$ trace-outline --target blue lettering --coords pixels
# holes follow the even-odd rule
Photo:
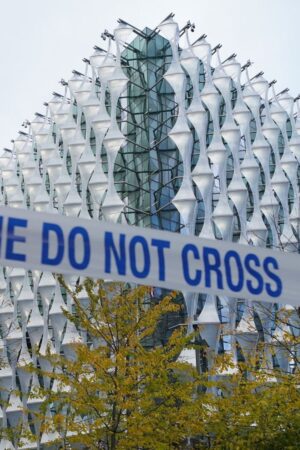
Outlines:
[[[272,268],[278,270],[279,268],[278,263],[276,259],[272,257],[266,257],[263,263],[263,267],[265,272],[270,279],[275,283],[275,289],[273,289],[271,284],[267,282],[265,285],[267,293],[272,297],[279,297],[282,292],[282,283],[280,278],[275,273],[271,271],[269,266],[271,265]]]
[[[73,228],[70,233],[68,240],[69,248],[68,247],[70,264],[76,269],[80,270],[85,269],[88,265],[90,261],[90,241],[88,233],[85,228],[77,226]],[[75,257],[75,241],[77,236],[81,236],[83,243],[83,257],[81,262],[78,262]]]
[[[260,267],[260,262],[258,257],[254,254],[248,254],[245,258],[245,267],[246,269],[249,273],[255,279],[257,283],[257,285],[254,284],[252,280],[247,280],[246,283],[248,289],[250,293],[254,295],[258,295],[262,293],[264,285],[262,275],[256,270],[252,267],[252,262],[255,267]]]
[[[120,275],[126,275],[126,263],[125,240],[125,234],[121,233],[119,236],[119,246],[118,244],[119,253],[114,243],[113,234],[112,232],[105,232],[104,240],[105,248],[105,272],[110,274],[112,270],[111,267],[111,253],[113,253],[115,263],[117,267],[118,273]]]
[[[22,228],[26,228],[28,221],[25,219],[12,218],[8,218],[7,236],[6,251],[6,259],[20,261],[26,261],[26,255],[19,253],[14,252],[14,244],[17,242],[25,243],[26,241],[25,236],[15,235],[15,228],[18,227]]]
[[[222,273],[220,269],[221,262],[219,253],[216,249],[208,247],[203,247],[203,259],[205,270],[205,286],[207,287],[211,287],[211,272],[214,272],[216,276],[217,286],[218,289],[223,289],[223,286]]]
[[[165,281],[165,266],[164,249],[169,248],[170,248],[170,242],[165,240],[156,239],[152,239],[151,244],[152,246],[157,247],[158,256],[158,260],[159,280],[161,281]]]
[[[138,278],[145,278],[149,274],[150,270],[150,254],[147,242],[145,238],[141,236],[136,236],[131,239],[129,246],[129,253],[131,269],[133,275]],[[137,266],[136,247],[139,243],[143,251],[143,269],[139,270]]]
[[[42,248],[41,263],[48,265],[56,265],[60,264],[63,258],[64,254],[64,237],[63,232],[61,227],[56,224],[52,223],[44,223],[42,231]],[[55,233],[57,242],[57,248],[55,256],[49,256],[49,241],[50,233]],[[55,248],[51,244],[51,249]]]
[[[227,284],[230,289],[235,292],[240,292],[243,287],[244,278],[242,265],[241,260],[238,253],[236,251],[230,250],[232,251],[229,251],[225,254],[224,261],[226,277]],[[235,264],[237,269],[238,274],[237,275],[237,280],[235,284],[232,279],[232,274],[231,261],[234,261]]]
[[[201,280],[201,270],[196,270],[195,273],[194,277],[191,277],[189,269],[188,253],[192,253],[192,255],[196,260],[200,260],[200,257],[198,249],[195,245],[191,244],[187,244],[183,247],[182,251],[182,255],[181,253],[183,272],[185,280],[189,285],[194,286],[199,285]]]

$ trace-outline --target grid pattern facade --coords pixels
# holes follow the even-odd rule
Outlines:
[[[154,30],[139,30],[121,21],[112,36],[106,32],[107,50],[95,47],[84,74],[74,71],[70,80],[61,82],[65,87],[64,95],[55,93],[46,106],[46,115],[37,114],[31,122],[27,122],[28,132],[20,132],[14,142],[12,150],[5,150],[0,159],[1,204],[43,212],[50,212],[93,220],[104,220],[162,229],[185,234],[196,234],[203,238],[231,240],[243,244],[274,248],[280,251],[298,251],[300,215],[299,202],[300,116],[293,111],[297,101],[285,91],[276,95],[273,82],[266,81],[260,73],[251,79],[248,72],[250,63],[241,66],[234,55],[221,62],[219,46],[213,49],[204,35],[191,44],[189,25],[180,30],[171,14]],[[23,429],[37,436],[36,442],[25,442],[22,447],[3,438],[0,443],[0,449],[41,448],[56,438],[55,433],[40,433],[40,422],[32,416],[43,400],[30,397],[30,391],[41,384],[48,385],[50,381],[25,372],[24,366],[31,363],[47,369],[46,349],[68,355],[71,343],[84,340],[85,336],[62,314],[62,305],[72,311],[72,299],[62,291],[53,274],[6,267],[1,267],[0,274],[0,346],[3,366],[0,370],[1,421],[4,429],[22,422]],[[189,332],[198,325],[200,339],[207,344],[208,351],[204,363],[194,351],[183,351],[182,357],[203,368],[209,366],[219,351],[229,352],[235,365],[240,357],[246,359],[255,352],[259,341],[265,341],[262,360],[270,369],[276,366],[288,371],[294,365],[291,356],[278,345],[275,357],[269,349],[273,339],[280,343],[285,330],[275,328],[273,317],[279,306],[230,298],[184,292],[179,299],[185,306]],[[171,317],[162,324],[161,336],[166,336],[173,326],[183,321],[183,317]],[[291,315],[291,323],[299,321],[296,309],[286,306]],[[71,276],[65,279],[72,288],[81,280]],[[88,301],[86,293],[81,292],[81,302]],[[158,297],[163,293],[157,289],[153,294]]]

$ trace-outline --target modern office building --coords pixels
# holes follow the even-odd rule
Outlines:
[[[195,40],[194,25],[189,23],[181,30],[170,14],[155,30],[146,28],[142,31],[120,20],[113,34],[103,32],[106,49],[95,46],[93,54],[85,62],[85,73],[74,71],[69,81],[62,81],[64,93],[55,93],[45,105],[45,113],[36,115],[15,138],[12,149],[6,149],[0,158],[1,204],[43,212],[50,212],[88,219],[127,223],[143,227],[150,227],[212,239],[220,239],[285,251],[298,251],[300,215],[299,204],[300,116],[294,111],[298,101],[288,94],[288,89],[276,95],[274,83],[266,81],[261,73],[251,77],[249,73],[251,63],[240,64],[234,54],[222,61],[219,44],[212,49],[204,34]],[[40,383],[36,376],[24,371],[24,365],[32,362],[44,367],[46,361],[34,351],[39,346],[41,356],[49,344],[53,352],[67,353],[70,343],[84,338],[62,313],[61,306],[72,307],[71,298],[64,296],[53,274],[6,267],[0,269],[0,325],[1,359],[4,363],[0,372],[0,398],[5,401],[9,399],[9,406],[0,411],[3,428],[15,426],[21,419],[27,430],[29,413],[38,409],[42,399],[28,398],[28,392]],[[272,315],[278,306],[231,298],[183,292],[181,300],[184,304],[189,331],[199,325],[200,337],[208,346],[206,365],[217,352],[229,352],[234,363],[254,353],[259,339],[265,342],[264,364],[289,370],[293,361],[279,344],[285,329],[274,329]],[[24,444],[23,449],[40,448],[56,436],[40,434],[38,420],[31,430],[38,436],[36,444]],[[185,318],[171,316],[163,325],[159,336],[162,340],[174,325],[182,323]],[[181,357],[188,359],[202,370],[203,360],[192,351],[186,351]],[[268,349],[275,337],[278,343],[275,357]],[[18,448],[3,439],[0,443],[0,449]],[[300,320],[295,309],[289,307],[293,323]],[[77,277],[67,277],[68,284],[76,286]],[[157,289],[153,294],[158,297],[163,293]]]

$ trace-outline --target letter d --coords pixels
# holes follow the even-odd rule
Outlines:
[[[47,265],[58,265],[62,261],[64,254],[64,236],[61,227],[55,224],[51,223],[44,223],[42,231],[42,248],[41,263]],[[56,253],[54,252],[55,246],[53,243],[53,239],[51,239],[51,243],[49,242],[50,238],[50,233],[54,233],[56,236]],[[49,255],[49,250],[51,250],[51,255]]]

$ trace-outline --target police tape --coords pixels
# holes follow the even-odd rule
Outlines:
[[[300,256],[295,253],[287,253],[217,240],[210,240],[153,229],[138,228],[133,226],[66,217],[58,214],[48,214],[5,207],[0,207],[0,263],[5,266],[67,274],[77,274],[82,276],[128,282],[184,291],[215,294],[244,299],[300,305]]]

